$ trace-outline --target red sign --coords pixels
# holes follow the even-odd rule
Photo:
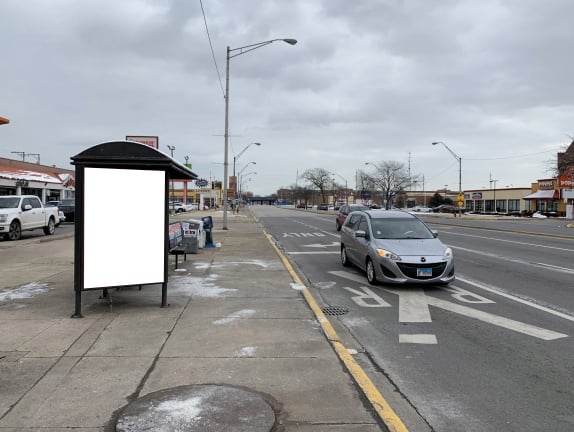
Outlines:
[[[151,147],[153,147],[157,149],[159,148],[159,140],[158,136],[126,136],[126,141],[132,141],[147,145]]]
[[[558,177],[558,187],[562,189],[574,189],[574,175],[563,175]]]

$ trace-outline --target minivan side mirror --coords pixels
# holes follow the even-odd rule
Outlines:
[[[432,233],[435,238],[438,238],[438,234],[439,235],[438,231],[434,230],[431,230]]]
[[[27,211],[32,210],[32,205],[29,204],[25,204],[23,208],[24,211]]]
[[[355,232],[355,237],[358,238],[367,238],[367,234],[366,232],[362,230],[359,230]]]

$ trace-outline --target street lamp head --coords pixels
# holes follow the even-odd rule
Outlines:
[[[436,145],[440,143],[441,142],[432,142],[432,145]]]
[[[297,44],[297,40],[295,39],[281,39],[285,42],[291,45],[293,45]]]
[[[251,144],[253,144],[259,146],[262,144],[258,142],[255,142]]]

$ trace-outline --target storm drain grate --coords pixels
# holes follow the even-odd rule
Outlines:
[[[323,313],[326,315],[334,316],[338,316],[346,314],[350,311],[349,310],[343,307],[339,306],[330,306],[322,308]]]

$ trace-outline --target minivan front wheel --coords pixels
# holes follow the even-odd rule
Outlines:
[[[341,247],[341,262],[343,266],[347,267],[351,266],[351,263],[349,262],[346,250],[346,248],[343,244]]]
[[[371,258],[367,258],[366,265],[366,274],[368,282],[372,285],[375,285],[377,281],[376,278],[375,268],[373,262]]]

